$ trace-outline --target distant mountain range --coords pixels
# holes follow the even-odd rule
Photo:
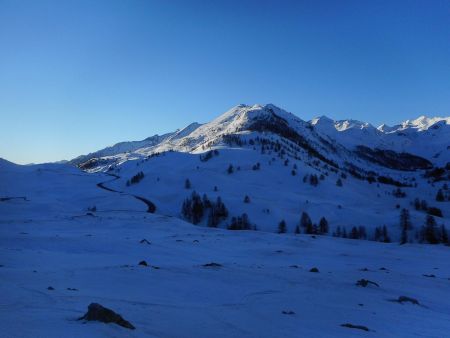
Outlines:
[[[436,117],[430,118],[422,116],[414,120],[408,120],[391,127],[384,124],[376,128],[369,123],[353,120],[333,120],[324,116],[306,121],[272,104],[251,106],[241,104],[231,109],[209,123],[203,124],[193,123],[184,128],[168,134],[151,136],[144,140],[121,142],[114,145],[74,159],[69,162],[83,168],[96,171],[106,170],[112,166],[122,163],[126,160],[144,158],[152,154],[169,150],[196,153],[220,144],[232,135],[244,136],[250,132],[271,133],[294,143],[308,145],[309,150],[333,161],[342,162],[342,159],[353,162],[355,153],[359,159],[367,160],[367,151],[393,151],[397,153],[406,153],[423,159],[421,167],[432,165],[443,166],[450,161],[450,117]],[[415,169],[418,162],[414,165],[402,169]]]

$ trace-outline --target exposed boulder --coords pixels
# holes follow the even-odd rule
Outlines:
[[[353,329],[357,329],[365,331],[370,331],[366,326],[360,325],[356,325],[348,323],[344,323],[346,324],[341,324],[342,327],[344,327]]]
[[[114,323],[120,326],[130,329],[134,330],[135,328],[131,323],[126,320],[120,315],[116,313],[112,310],[105,307],[97,303],[92,303],[88,306],[88,310],[86,314],[77,320],[98,321],[108,323]]]
[[[365,279],[361,279],[356,282],[356,284],[357,286],[366,287],[370,284],[374,285],[375,286],[379,287],[379,284],[375,282]]]

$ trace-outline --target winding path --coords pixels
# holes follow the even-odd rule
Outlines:
[[[107,183],[109,183],[117,180],[121,178],[120,176],[113,174],[107,173],[105,174],[114,177],[113,179],[98,183],[97,182],[97,187],[98,187],[107,191],[131,196],[140,201],[146,204],[148,213],[154,213],[156,210],[156,206],[154,203],[147,199],[143,197],[127,193],[110,188],[104,185]]]

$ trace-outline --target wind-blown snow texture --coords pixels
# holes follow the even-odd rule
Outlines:
[[[450,202],[435,200],[439,187],[448,199],[448,170],[449,118],[421,118],[393,127],[382,126],[378,128],[356,121],[332,121],[324,117],[307,122],[272,105],[239,105],[206,125],[193,124],[177,132],[136,142],[126,142],[73,160],[88,172],[67,164],[20,166],[0,159],[0,313],[4,323],[0,337],[340,337],[446,337],[450,329],[450,305],[447,299],[450,292],[450,251],[448,246],[419,244],[414,236],[424,223],[426,212],[411,205],[417,197],[442,211],[442,217],[435,217],[437,224],[449,227]],[[393,243],[387,243],[294,233],[302,212],[307,212],[316,224],[322,216],[327,217],[331,233],[339,227],[365,226],[370,238],[375,227],[386,225]],[[215,228],[208,228],[206,214],[197,227],[184,221],[180,205],[194,190],[214,201],[220,195],[230,214]],[[112,324],[77,321],[94,301],[119,313],[136,327],[134,331]],[[410,210],[412,227],[408,244],[400,245],[399,213],[404,207]],[[231,217],[247,213],[252,224],[262,231],[226,231]],[[417,299],[420,305],[395,302],[401,295]],[[288,233],[277,234],[277,225],[284,218]],[[367,279],[380,285],[356,286],[360,279]],[[140,171],[144,176],[136,184],[126,184]],[[317,186],[309,184],[310,174],[319,177]],[[362,325],[370,331],[346,327],[342,324]],[[156,214],[147,213],[149,201],[156,206]],[[402,194],[392,194],[399,184]],[[144,259],[149,266],[138,265]],[[243,203],[247,194],[250,203]],[[309,272],[315,266],[319,272]]]

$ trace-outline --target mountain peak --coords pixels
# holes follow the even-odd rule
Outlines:
[[[428,117],[424,115],[422,115],[417,118],[413,120],[408,120],[402,123],[402,128],[404,129],[409,128],[413,128],[417,129],[421,131],[427,130],[434,125],[439,122],[444,121],[443,125],[444,124],[450,124],[450,117]]]
[[[322,115],[311,120],[309,123],[314,126],[322,130],[333,128],[337,131],[340,132],[346,131],[352,129],[374,129],[374,127],[369,123],[356,120],[349,119],[343,120],[334,120],[326,116]]]

